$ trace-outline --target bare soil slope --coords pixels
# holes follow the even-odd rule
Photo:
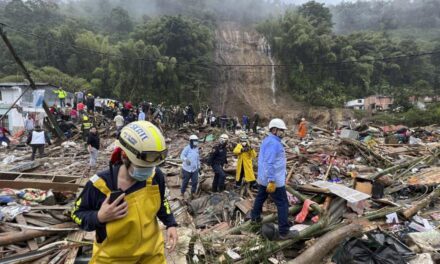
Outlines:
[[[274,117],[279,117],[284,119],[290,124],[294,124],[300,117],[305,116],[317,123],[323,125],[341,120],[350,115],[350,113],[342,110],[331,110],[324,108],[311,108],[292,100],[290,95],[277,91],[274,93],[272,89],[272,74],[273,68],[269,66],[264,67],[226,66],[220,66],[215,77],[215,81],[216,85],[211,96],[211,104],[215,112],[219,114],[225,113],[229,116],[241,116],[245,114],[252,116],[255,111],[259,113],[262,118],[267,119]],[[218,25],[216,32],[216,43],[215,62],[224,65],[271,65],[270,48],[264,38],[253,29],[246,29],[232,22],[226,22]]]

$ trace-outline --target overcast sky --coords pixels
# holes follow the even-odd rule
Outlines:
[[[352,2],[357,0],[314,0],[317,2],[329,4],[336,4],[344,1],[347,2]],[[309,1],[310,0],[284,0],[285,2],[297,4],[302,4]]]

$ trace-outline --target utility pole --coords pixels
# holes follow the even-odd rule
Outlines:
[[[4,32],[4,24],[0,24],[0,34],[5,44],[18,65],[22,71],[23,74],[30,84],[30,88],[33,90],[37,90],[35,83],[31,77],[30,74],[16,53],[12,45],[6,35],[6,32]],[[56,132],[59,139],[64,140],[66,139],[64,135],[64,134],[59,127],[57,122],[52,114],[49,110],[47,103],[43,99],[43,107],[48,118],[50,122],[53,126],[54,127]],[[16,100],[15,104],[19,100]],[[26,89],[25,92],[27,91]]]

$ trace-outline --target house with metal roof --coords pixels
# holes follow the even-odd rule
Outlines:
[[[57,86],[46,83],[36,83],[37,90],[33,91],[28,83],[0,83],[0,116],[5,114],[7,111],[22,94],[24,95],[17,101],[17,103],[2,121],[1,125],[7,128],[11,131],[16,131],[22,129],[24,125],[24,121],[27,117],[30,114],[35,117],[36,122],[41,125],[42,125],[43,120],[46,115],[42,106],[42,100],[44,99],[49,106],[58,105],[59,103],[57,94],[53,92],[55,90],[59,88]],[[73,103],[74,94],[70,93],[69,92],[66,98],[66,103]]]

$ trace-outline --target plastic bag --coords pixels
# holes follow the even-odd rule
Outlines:
[[[400,255],[395,246],[386,242],[382,246],[378,243],[372,240],[367,240],[367,241],[355,238],[351,238],[342,245],[338,249],[331,260],[337,264],[405,264],[406,262]]]

